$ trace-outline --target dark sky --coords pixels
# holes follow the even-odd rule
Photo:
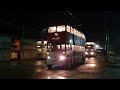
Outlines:
[[[88,39],[88,41],[93,41],[91,40],[95,41],[93,40],[98,41],[96,40],[100,41],[98,40],[103,39],[104,33],[104,19],[103,12],[94,12],[96,11],[92,12],[94,11],[89,12],[85,12],[73,11],[73,15],[85,26],[85,30],[82,31],[86,34],[86,36]]]
[[[87,12],[89,11],[82,12],[77,9],[78,10],[73,9],[68,12],[71,12],[75,18],[79,21],[79,23],[73,18],[69,15],[67,14],[66,16],[64,13],[66,9],[62,10],[50,10],[49,12],[49,9],[44,11],[45,10],[34,9],[34,8],[30,10],[22,9],[17,9],[13,10],[5,9],[2,10],[0,16],[0,20],[7,22],[13,23],[14,24],[20,26],[24,25],[24,26],[36,29],[36,30],[40,30],[49,25],[50,25],[58,23],[58,24],[64,22],[66,23],[67,22],[71,24],[72,23],[74,25],[82,24],[82,27],[76,27],[87,34],[88,38],[90,38],[91,41],[94,38],[92,37],[97,37],[95,36],[100,34],[97,34],[103,32],[103,25],[104,27],[103,22],[104,22],[103,20],[103,16],[101,12]]]
[[[99,41],[102,43],[104,43],[105,39],[105,32],[107,28],[110,32],[110,34],[113,38],[117,38],[119,37],[120,21],[120,12],[118,11],[111,10],[107,11],[102,10],[98,11],[94,10],[88,10],[72,9],[67,9],[67,10],[72,13],[72,14],[77,20],[77,21],[74,19],[69,15],[66,16],[64,13],[66,10],[66,9],[58,10],[48,10],[50,9],[43,10],[34,8],[30,9],[25,9],[21,8],[23,9],[11,9],[13,10],[6,9],[2,9],[0,15],[0,17],[1,23],[6,22],[12,23],[11,25],[13,24],[19,27],[22,27],[23,24],[27,29],[24,29],[28,32],[36,31],[38,33],[44,28],[50,25],[58,24],[64,22],[64,23],[68,22],[73,24],[74,25],[80,24],[81,22],[82,26],[80,27],[76,27],[76,28],[85,33],[86,36],[88,41]],[[7,25],[9,24],[4,24]],[[112,41],[114,41],[113,39]],[[9,25],[10,27],[10,24]],[[117,37],[114,37],[115,36]]]

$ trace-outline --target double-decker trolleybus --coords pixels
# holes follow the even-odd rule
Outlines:
[[[61,66],[65,68],[70,68],[75,65],[80,64],[80,63],[83,64],[85,60],[85,47],[86,39],[84,34],[80,31],[76,29],[69,25],[59,25],[61,26],[57,26],[49,27],[48,30],[47,49],[47,54],[46,63],[48,68],[51,68],[57,66]]]

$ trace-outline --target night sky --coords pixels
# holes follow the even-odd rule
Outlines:
[[[99,41],[100,43],[104,43],[105,39],[106,30],[109,30],[110,36],[110,42],[116,44],[120,45],[120,38],[119,40],[120,32],[120,11],[109,10],[109,11],[100,10],[100,11],[93,10],[89,11],[91,10],[67,9],[67,10],[72,13],[72,15],[79,21],[77,21],[74,19],[69,15],[66,16],[64,13],[65,13],[66,9],[58,10],[41,10],[33,8],[33,9],[14,9],[16,10],[12,9],[13,10],[5,9],[1,10],[0,19],[1,24],[5,24],[1,26],[7,25],[5,26],[9,27],[13,27],[16,26],[20,28],[24,25],[26,29],[24,30],[29,33],[34,31],[35,32],[39,33],[45,28],[52,25],[64,23],[69,23],[73,25],[83,24],[82,25],[81,27],[75,27],[86,34],[87,41]],[[12,23],[11,25],[4,22],[7,22]],[[10,29],[13,30],[17,30],[15,29]],[[15,25],[12,25],[13,24]],[[115,39],[117,40],[114,40]]]
[[[23,25],[28,28],[32,28],[38,31],[41,30],[46,27],[49,26],[57,24],[67,23],[75,25],[82,24],[82,26],[80,27],[75,27],[78,29],[88,35],[85,36],[91,39],[89,40],[95,39],[93,38],[97,36],[95,35],[101,35],[99,34],[103,32],[104,25],[103,22],[104,22],[103,20],[103,16],[101,12],[98,13],[94,12],[83,12],[76,10],[70,10],[70,11],[73,15],[79,22],[79,23],[69,15],[67,14],[68,15],[63,14],[65,13],[65,10],[59,10],[61,11],[53,10],[51,11],[47,10],[43,11],[39,11],[39,9],[36,10],[34,9],[28,11],[28,10],[21,9],[15,10],[9,10],[5,9],[5,10],[3,9],[2,13],[0,15],[0,20],[7,22],[9,22],[16,25],[16,26],[20,26],[21,27]]]

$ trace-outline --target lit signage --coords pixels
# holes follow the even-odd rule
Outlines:
[[[54,37],[52,37],[51,40],[59,40],[60,38],[59,36],[58,38],[58,33],[53,34],[56,36]]]
[[[59,40],[61,38],[59,37],[54,37],[50,40]]]
[[[56,32],[54,33],[50,33],[48,36],[48,41],[57,41],[60,42],[58,41],[63,42],[66,40],[66,33],[64,32],[65,33],[61,32],[58,32],[60,33]]]
[[[58,33],[55,33],[55,36],[58,36]]]

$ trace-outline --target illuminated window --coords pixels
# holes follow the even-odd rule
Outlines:
[[[83,39],[83,34],[81,36]]]
[[[72,50],[75,50],[75,45],[72,45]]]
[[[83,34],[81,36],[83,39]]]
[[[51,28],[49,28],[48,31],[48,33],[51,33]]]
[[[71,33],[74,34],[74,30],[71,26]]]
[[[60,32],[65,31],[65,25],[60,25],[62,26],[57,26],[57,32]]]
[[[80,37],[80,32],[78,32],[78,36]]]
[[[81,51],[85,51],[85,47],[83,46],[81,46]]]
[[[70,44],[68,45],[67,43],[66,48],[66,50],[70,50]]]
[[[79,36],[78,30],[77,32],[76,30],[76,35]]]
[[[81,37],[81,33],[79,33],[79,37]]]
[[[77,37],[77,31],[76,29],[75,34]]]
[[[80,31],[78,34],[79,38],[80,36]]]
[[[81,45],[79,48],[81,52]]]
[[[69,50],[69,46],[67,44],[66,46],[66,50]]]
[[[76,44],[75,50],[77,51],[78,50],[78,46]]]
[[[78,37],[78,31],[76,29],[76,34]]]
[[[52,26],[54,27],[49,27],[48,32],[49,33],[56,32],[56,26]]]
[[[67,32],[70,32],[70,26],[67,26]]]
[[[75,52],[77,49],[77,45],[73,46],[75,47]]]
[[[61,46],[62,50],[65,50],[65,44],[62,44]]]
[[[76,30],[74,28],[74,35],[76,35],[75,32],[76,34]]]
[[[85,39],[86,41],[85,35],[83,35],[83,39]]]
[[[74,35],[78,36],[77,35],[77,32],[75,28],[74,30]]]
[[[60,49],[60,45],[57,45],[57,48]]]

